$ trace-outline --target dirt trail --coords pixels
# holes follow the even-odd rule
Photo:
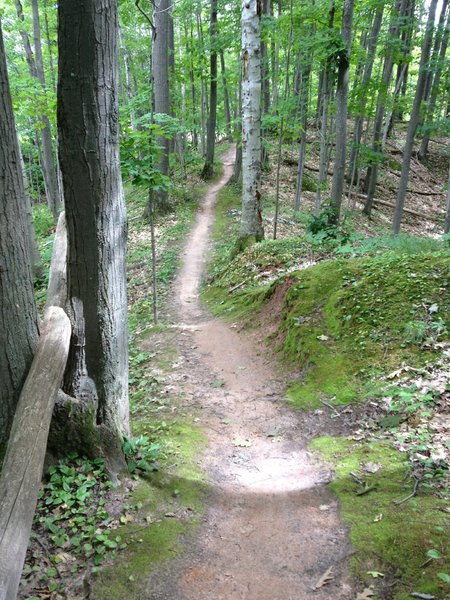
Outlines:
[[[217,193],[231,175],[233,150],[225,156],[224,174],[219,182],[211,186],[203,202],[185,249],[182,266],[175,287],[178,304],[179,351],[178,370],[173,376],[173,382],[181,386],[189,406],[195,408],[201,425],[210,441],[201,463],[206,470],[212,489],[205,515],[194,542],[190,542],[181,558],[168,562],[151,577],[149,587],[151,600],[254,600],[349,599],[355,597],[346,574],[346,559],[351,552],[344,529],[339,521],[337,501],[325,486],[331,475],[308,454],[303,434],[301,415],[288,409],[282,402],[283,385],[273,371],[267,348],[255,348],[250,339],[224,323],[207,315],[199,303],[198,292],[207,249]],[[332,579],[325,587],[313,590],[328,567],[332,567]],[[223,383],[222,387],[212,387],[214,381]]]

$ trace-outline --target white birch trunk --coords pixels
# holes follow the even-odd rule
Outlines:
[[[261,210],[261,117],[260,113],[261,87],[261,74],[260,51],[261,44],[260,25],[261,4],[259,0],[243,0],[241,24],[242,28],[242,157],[243,178],[242,209],[240,235],[241,240],[250,239],[258,241],[264,238],[264,233]]]

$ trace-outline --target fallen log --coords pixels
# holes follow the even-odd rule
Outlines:
[[[37,348],[31,367],[20,396],[15,415],[0,478],[0,600],[16,600],[17,593],[36,506],[39,488],[41,481],[49,428],[54,404],[61,382],[66,364],[71,333],[71,325],[68,317],[60,307],[49,307],[46,311]]]
[[[426,219],[430,219],[430,216],[411,209],[405,208],[402,210],[406,213],[411,214],[420,218]],[[395,209],[395,204],[383,200],[377,199],[373,199],[373,203],[389,207],[390,208]],[[366,196],[362,194],[357,194],[357,197],[363,200],[367,200]]]

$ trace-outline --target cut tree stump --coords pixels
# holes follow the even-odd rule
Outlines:
[[[38,493],[41,481],[49,428],[54,404],[62,379],[67,359],[71,334],[71,327],[69,319],[61,307],[52,307],[47,308],[44,318],[40,337],[32,364],[20,396],[15,415],[0,478],[0,600],[16,600],[17,593],[36,506]]]

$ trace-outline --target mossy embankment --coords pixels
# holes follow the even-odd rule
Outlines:
[[[214,313],[232,319],[242,319],[248,326],[265,324],[256,315],[264,312],[269,320],[279,323],[276,330],[267,341],[272,348],[280,353],[283,360],[302,370],[302,377],[291,386],[288,394],[294,405],[300,408],[318,407],[320,398],[342,405],[360,398],[369,379],[397,367],[404,361],[415,367],[433,358],[435,351],[432,341],[447,338],[450,327],[450,259],[448,250],[438,244],[419,252],[411,252],[411,239],[399,247],[395,242],[383,250],[383,244],[368,240],[364,254],[358,246],[353,251],[347,243],[347,256],[343,255],[338,246],[320,247],[303,236],[279,240],[266,240],[233,257],[232,235],[236,228],[236,190],[228,189],[221,195],[215,232],[216,251],[202,297]]]
[[[349,527],[349,534],[356,551],[352,561],[353,574],[366,586],[373,585],[375,597],[405,600],[411,592],[433,595],[437,598],[448,597],[448,531],[445,527],[446,489],[439,483],[448,466],[433,457],[429,424],[437,407],[445,405],[445,391],[429,391],[428,383],[396,383],[395,391],[385,391],[392,382],[386,376],[393,371],[424,372],[423,367],[437,361],[450,336],[450,258],[445,241],[422,239],[409,236],[342,239],[337,230],[336,237],[324,240],[301,232],[298,237],[263,241],[236,255],[232,241],[237,232],[239,216],[238,191],[230,187],[222,192],[218,202],[214,252],[203,292],[203,299],[214,313],[260,331],[268,346],[296,374],[288,386],[287,397],[292,406],[304,410],[322,410],[324,404],[360,406],[363,433],[354,437],[350,429],[347,437],[321,437],[312,441],[311,447],[334,467],[335,477],[332,486],[340,500],[343,520]],[[365,429],[363,405],[365,401],[381,407],[372,424]],[[416,478],[423,478],[417,495],[400,504],[393,503],[404,498],[414,489]],[[391,428],[378,416],[385,410],[394,417]],[[413,444],[404,453],[397,449],[406,441]],[[396,402],[396,395],[403,396],[404,404]],[[408,424],[402,430],[399,425],[403,420]],[[432,367],[426,376],[433,378]],[[422,471],[415,471],[420,462]]]

